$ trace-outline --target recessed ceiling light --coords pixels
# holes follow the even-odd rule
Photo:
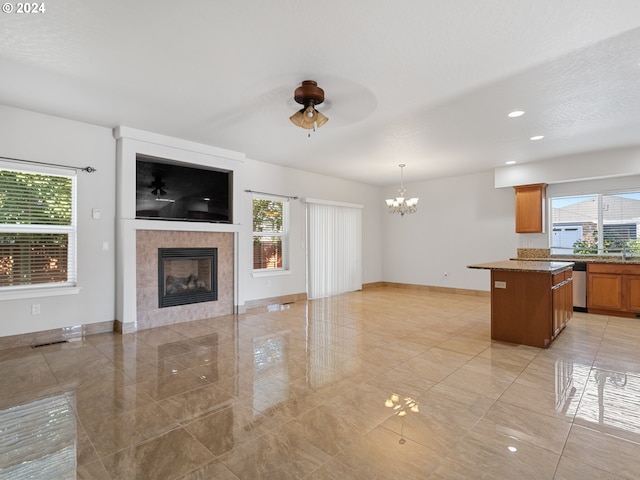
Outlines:
[[[508,117],[513,118],[519,117],[523,115],[524,115],[525,112],[523,111],[513,111],[508,114]]]
[[[512,160],[510,161],[505,162],[505,164],[510,165],[514,164],[517,162],[513,160]]]
[[[530,140],[535,141],[543,139],[545,137],[542,135],[536,135],[538,136],[534,136],[530,137]]]

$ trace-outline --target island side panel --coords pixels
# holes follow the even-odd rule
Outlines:
[[[543,348],[548,347],[552,336],[552,281],[550,273],[495,270],[491,270],[491,339]]]

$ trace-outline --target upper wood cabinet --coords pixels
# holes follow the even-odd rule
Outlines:
[[[529,185],[515,186],[516,210],[516,233],[544,233],[544,218],[546,194],[546,184],[533,184]]]

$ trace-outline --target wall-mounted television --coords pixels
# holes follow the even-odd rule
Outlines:
[[[138,154],[136,158],[136,219],[172,220],[223,223],[232,223],[233,171],[184,163]]]

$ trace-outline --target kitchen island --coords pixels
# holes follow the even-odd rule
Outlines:
[[[506,260],[467,266],[473,269],[485,269],[491,271],[491,338],[495,340],[527,345],[546,349],[563,329],[573,314],[572,262]]]

